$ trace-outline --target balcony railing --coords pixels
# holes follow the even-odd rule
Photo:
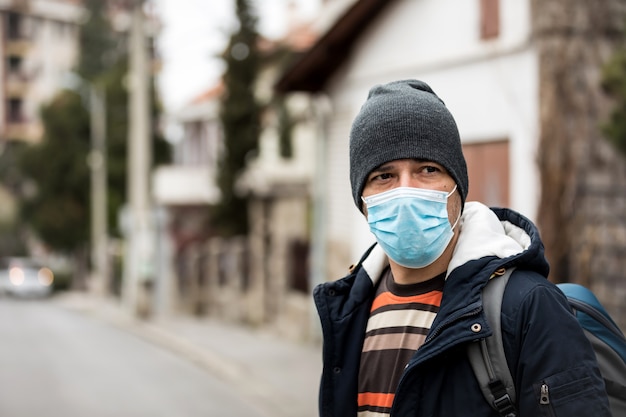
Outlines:
[[[33,77],[29,75],[26,71],[9,71],[6,78],[5,85],[5,89],[7,97],[16,97],[23,98],[27,93],[32,81]]]
[[[36,122],[20,121],[7,121],[2,137],[7,140],[26,141],[24,142],[36,143],[41,140],[43,133],[43,128],[40,123]]]
[[[32,42],[29,38],[25,37],[19,37],[15,38],[8,38],[6,44],[5,55],[21,56],[25,56],[29,52],[32,47]]]

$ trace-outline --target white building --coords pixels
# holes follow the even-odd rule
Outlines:
[[[457,120],[468,164],[469,176],[469,200],[479,200],[489,205],[506,205],[534,219],[539,196],[538,175],[535,159],[538,137],[538,74],[537,55],[531,39],[530,2],[522,0],[476,0],[459,2],[451,0],[326,0],[319,23],[324,29],[317,43],[283,75],[277,86],[280,93],[306,92],[327,97],[331,107],[327,114],[326,136],[317,137],[317,144],[324,156],[315,178],[325,191],[322,220],[314,228],[323,230],[314,246],[323,247],[325,271],[315,279],[335,279],[345,274],[349,265],[357,261],[364,250],[374,241],[365,221],[354,205],[349,185],[348,141],[351,124],[373,85],[405,78],[416,78],[427,82],[444,101]]]
[[[164,292],[160,294],[159,307],[160,313],[167,312],[178,305],[184,309],[190,304],[200,303],[198,274],[193,272],[186,253],[191,253],[197,258],[198,246],[204,246],[205,241],[212,235],[209,213],[209,207],[219,201],[220,191],[216,183],[219,155],[223,146],[223,137],[219,115],[219,100],[224,87],[220,84],[198,96],[176,114],[171,116],[175,124],[180,130],[172,145],[173,159],[171,164],[156,167],[152,174],[152,197],[161,214],[159,222],[159,240],[161,247],[159,254],[160,285]]]
[[[174,277],[179,293],[174,295],[182,309],[258,324],[274,323],[284,317],[307,317],[309,304],[306,257],[308,252],[310,189],[315,138],[309,96],[295,95],[280,103],[274,101],[273,85],[284,69],[282,65],[286,57],[307,49],[317,37],[305,22],[291,25],[285,40],[258,39],[262,68],[254,86],[256,98],[260,106],[262,127],[258,152],[248,156],[246,169],[237,180],[235,193],[249,198],[249,234],[245,237],[222,239],[217,236],[216,225],[210,215],[210,209],[222,198],[216,183],[224,139],[219,112],[224,86],[220,84],[198,97],[171,118],[182,127],[174,146],[174,159],[171,165],[158,167],[153,174],[153,191],[155,202],[166,209],[169,237],[173,246]],[[288,142],[288,153],[281,142],[281,132],[292,130],[283,140]],[[289,122],[283,119],[285,107],[289,109]],[[293,335],[298,331],[285,330]]]

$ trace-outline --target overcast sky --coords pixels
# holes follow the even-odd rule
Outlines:
[[[175,111],[216,83],[222,71],[221,61],[216,57],[224,48],[235,22],[234,11],[234,0],[154,0],[156,10],[162,20],[163,28],[157,44],[163,63],[158,83],[161,90],[161,97],[168,111]],[[267,37],[274,38],[283,34],[287,23],[286,13],[289,2],[293,1],[298,5],[299,15],[305,18],[312,16],[319,4],[319,0],[256,0],[259,17],[259,31]]]

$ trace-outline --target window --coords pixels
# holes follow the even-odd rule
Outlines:
[[[13,98],[8,100],[8,112],[7,117],[9,123],[19,123],[23,121],[22,108],[22,99]]]
[[[22,63],[22,58],[18,56],[9,56],[8,59],[8,72],[12,74],[19,74],[21,69]]]
[[[481,34],[481,39],[485,40],[499,37],[500,28],[499,9],[499,0],[480,0]]]
[[[293,240],[288,244],[289,252],[288,271],[289,281],[290,279],[289,288],[291,289],[306,294],[310,294],[309,281],[308,261],[309,253],[309,243],[301,240]]]
[[[505,207],[509,206],[509,143],[506,139],[500,141],[484,142],[464,145],[463,150],[466,158],[469,180],[469,193],[466,201],[478,201],[490,206],[494,206]]]
[[[16,13],[12,12],[8,13],[6,18],[7,20],[7,37],[10,39],[15,40],[20,38],[21,32],[20,34],[21,20],[20,15]]]

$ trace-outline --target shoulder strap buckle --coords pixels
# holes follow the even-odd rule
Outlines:
[[[477,341],[468,345],[468,356],[473,370],[482,392],[488,403],[503,417],[515,417],[517,413],[515,407],[516,397],[514,383],[506,359],[502,341],[501,322],[501,307],[504,290],[514,268],[509,268],[505,270],[501,268],[492,275],[489,282],[483,289],[483,308],[487,321],[493,332],[492,336]]]

